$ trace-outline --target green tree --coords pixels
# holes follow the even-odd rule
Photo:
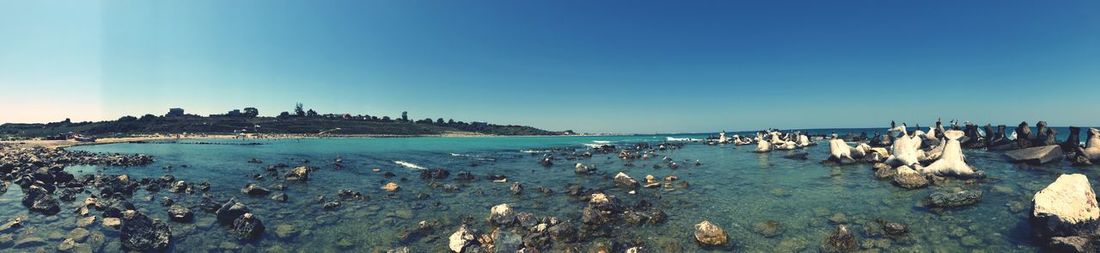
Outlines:
[[[257,117],[259,114],[258,109],[253,107],[247,107],[243,109],[244,113],[243,112],[244,116],[249,117]]]
[[[408,118],[408,116],[407,111],[403,111],[401,114],[401,121],[405,121],[405,122],[409,121]]]
[[[296,103],[294,111],[296,116],[302,117],[306,116],[306,111],[305,113],[304,107],[302,103]]]

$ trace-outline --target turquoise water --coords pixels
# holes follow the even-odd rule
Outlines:
[[[316,252],[379,251],[407,246],[414,252],[447,252],[447,238],[465,220],[472,220],[475,227],[486,232],[492,229],[485,221],[492,206],[508,202],[516,212],[529,212],[537,216],[555,216],[579,224],[584,201],[564,193],[568,183],[602,190],[629,204],[644,198],[669,215],[664,224],[620,225],[608,238],[591,238],[570,244],[552,243],[552,251],[571,247],[587,249],[599,241],[609,240],[628,245],[641,245],[652,250],[694,252],[717,251],[698,247],[692,240],[692,225],[706,219],[724,227],[737,251],[749,252],[816,252],[836,222],[848,223],[868,249],[890,252],[1034,252],[1040,248],[1031,239],[1027,216],[1031,196],[1063,173],[1084,173],[1092,179],[1100,178],[1091,168],[1071,168],[1067,163],[1034,167],[1006,163],[998,152],[966,151],[969,164],[987,172],[989,178],[974,182],[951,180],[945,185],[909,191],[875,179],[870,165],[825,166],[818,163],[828,155],[828,144],[808,147],[809,160],[790,160],[782,156],[798,151],[779,151],[763,154],[752,153],[753,146],[686,144],[683,148],[659,152],[683,165],[678,169],[653,168],[661,159],[639,160],[630,168],[614,154],[598,154],[575,161],[559,160],[549,168],[538,165],[542,150],[553,148],[584,150],[582,144],[605,140],[616,144],[663,141],[666,135],[654,136],[349,138],[268,140],[213,140],[220,143],[257,142],[263,145],[199,145],[188,139],[177,143],[117,144],[75,147],[70,149],[98,152],[143,153],[155,156],[156,162],[147,166],[126,168],[75,166],[66,169],[76,174],[98,172],[153,178],[168,174],[190,182],[210,181],[215,199],[235,197],[248,205],[268,228],[262,239],[256,242],[239,242],[214,221],[214,215],[195,209],[196,221],[189,224],[171,222],[174,251]],[[51,250],[74,225],[75,214],[65,211],[50,217],[29,213],[18,203],[22,194],[16,186],[0,197],[0,216],[26,215]],[[932,210],[919,203],[935,190],[978,189],[986,192],[980,203],[962,209]],[[610,177],[621,170],[640,181],[648,174],[661,178],[672,174],[691,184],[688,188],[671,190],[640,188],[633,195],[614,186]],[[293,184],[271,179],[255,180],[253,174],[266,174],[264,168],[274,163],[301,165],[306,160],[317,169],[306,184]],[[174,197],[178,203],[198,204],[198,194],[187,197],[165,191],[151,193],[139,189],[131,201],[151,217],[167,220],[166,208],[158,203],[163,196]],[[419,178],[419,171],[398,166],[396,159],[429,168],[447,168],[452,176],[439,182],[461,186],[459,192],[447,192]],[[286,184],[287,203],[279,203],[264,197],[248,197],[239,192],[250,181],[265,186]],[[868,233],[876,219],[905,223],[911,231],[905,238],[874,237]],[[362,192],[368,199],[343,201],[339,209],[324,211],[317,195],[334,201],[342,188]],[[439,222],[440,226],[424,237],[402,242],[399,235],[423,220]],[[105,242],[93,246],[96,251],[119,251],[118,231],[93,226]],[[783,233],[769,238],[753,231],[754,224],[770,220],[780,221]],[[599,174],[583,176],[574,174],[573,162],[598,165]],[[458,171],[470,171],[479,179],[465,184],[454,179]],[[378,188],[388,182],[397,182],[402,190],[391,194]],[[483,178],[491,173],[508,176],[508,183],[495,183]],[[509,191],[512,182],[521,182],[527,190],[520,196]],[[80,195],[75,203],[63,203],[63,210],[73,210],[86,195]],[[555,190],[553,195],[544,195],[535,189],[541,186]],[[336,158],[344,160],[340,169],[332,164]],[[382,172],[393,172],[397,177],[385,178]],[[263,164],[247,163],[251,158],[262,160]]]

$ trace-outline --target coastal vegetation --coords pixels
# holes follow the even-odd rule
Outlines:
[[[230,111],[224,114],[214,114],[206,116],[187,114],[181,108],[171,108],[167,114],[161,116],[147,114],[140,117],[124,116],[116,120],[92,122],[72,122],[69,118],[59,122],[41,123],[9,123],[0,125],[0,137],[17,139],[43,137],[56,137],[61,135],[76,134],[88,136],[121,136],[141,134],[238,134],[243,133],[276,134],[363,135],[396,135],[400,136],[456,134],[507,135],[572,135],[572,131],[550,131],[528,126],[491,124],[484,122],[466,122],[440,118],[434,119],[410,120],[406,111],[399,118],[393,119],[388,116],[339,114],[321,114],[298,103],[292,112],[283,112],[274,117],[259,116],[259,110],[253,107]]]

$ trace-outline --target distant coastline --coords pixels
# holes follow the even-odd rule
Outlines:
[[[84,140],[149,136],[180,136],[227,135],[235,137],[306,136],[400,137],[415,136],[481,136],[502,135],[506,136],[529,135],[574,135],[573,130],[550,131],[524,125],[503,125],[484,122],[466,122],[440,118],[432,119],[410,120],[406,111],[394,118],[367,115],[335,114],[319,114],[311,109],[307,111],[298,103],[294,113],[284,112],[274,117],[259,116],[256,108],[250,108],[205,116],[186,114],[181,108],[171,108],[168,113],[160,116],[149,114],[140,117],[124,116],[116,120],[92,122],[72,122],[67,119],[58,122],[42,123],[8,123],[0,125],[0,140]]]

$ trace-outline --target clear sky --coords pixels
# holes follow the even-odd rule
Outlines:
[[[882,126],[892,119],[928,124],[940,117],[1007,124],[1044,119],[1054,125],[1100,125],[1100,1],[571,1],[189,1],[0,1],[0,122],[48,122],[69,117],[76,121],[114,119],[124,115],[164,114],[170,106],[205,115],[248,106],[258,107],[262,115],[274,115],[300,102],[316,111],[395,116],[406,110],[411,116],[532,125],[546,129],[628,133],[683,132],[785,128]]]

